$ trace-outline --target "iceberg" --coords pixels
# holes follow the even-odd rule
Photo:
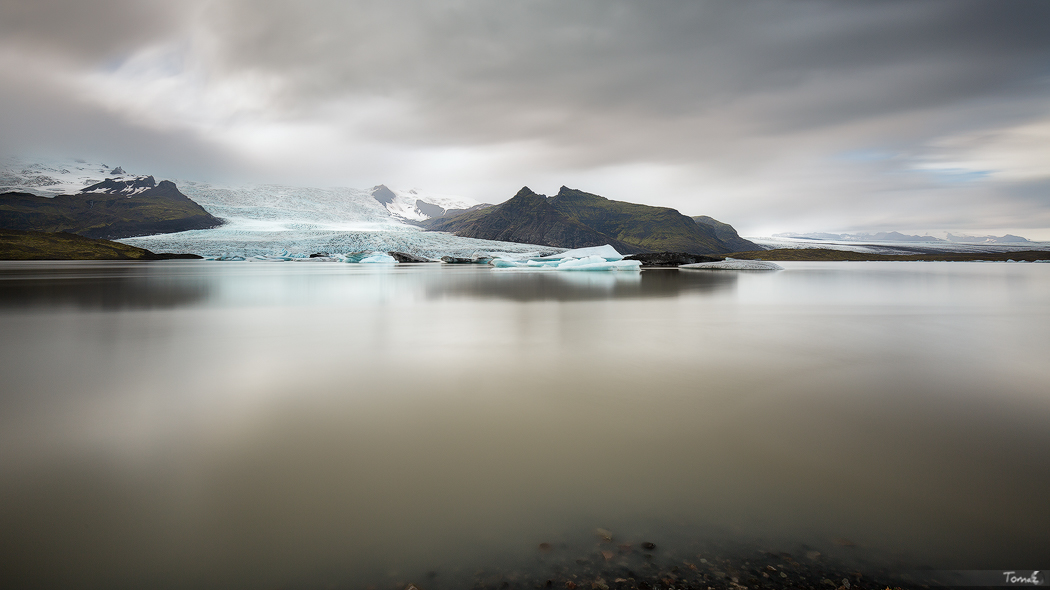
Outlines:
[[[694,270],[734,270],[757,271],[770,271],[785,270],[781,266],[771,262],[758,260],[743,260],[730,258],[726,258],[724,261],[688,264],[678,266],[679,269]]]
[[[360,260],[360,264],[398,264],[397,260],[393,257],[386,253],[380,252],[376,252],[371,255]]]
[[[488,263],[498,269],[521,269],[571,271],[640,271],[641,262],[634,260],[626,260],[611,246],[605,246],[570,250],[557,255],[530,258],[524,261],[504,256],[494,258]]]
[[[345,263],[378,264],[397,264],[397,260],[385,252],[377,251],[370,252],[364,251],[359,252],[353,252],[340,257],[341,261]]]
[[[532,260],[546,261],[555,260],[560,260],[568,258],[577,258],[577,259],[595,256],[601,257],[607,261],[617,261],[621,260],[625,257],[616,251],[614,246],[608,245],[565,250],[567,251],[556,254],[534,258]]]

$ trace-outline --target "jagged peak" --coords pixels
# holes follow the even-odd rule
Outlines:
[[[605,197],[577,189],[570,188],[564,185],[560,187],[557,197],[583,196],[605,200],[610,200]]]
[[[520,197],[532,195],[536,195],[537,194],[528,187],[524,185],[514,196],[515,198]]]

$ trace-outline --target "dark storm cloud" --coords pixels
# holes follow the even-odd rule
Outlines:
[[[910,111],[939,108],[985,96],[1035,91],[1027,86],[1033,76],[1045,75],[1050,51],[1050,4],[1043,2],[808,2],[774,3],[491,2],[411,3],[252,2],[224,5],[216,28],[230,32],[224,56],[227,68],[267,68],[287,80],[285,100],[296,107],[346,94],[373,93],[410,97],[419,115],[408,129],[382,122],[376,131],[441,142],[469,142],[535,138],[588,146],[586,159],[597,158],[592,140],[612,138],[609,157],[638,157],[614,138],[624,131],[668,155],[696,143],[702,152],[717,148],[691,138],[693,133],[709,131],[730,141],[733,137],[802,132]]]
[[[244,0],[168,3],[125,0],[0,2],[0,67],[5,103],[0,118],[0,151],[16,150],[12,128],[25,143],[90,143],[105,125],[110,148],[177,160],[185,178],[217,166],[232,166],[250,151],[261,162],[268,156],[251,130],[280,128],[278,144],[305,158],[324,151],[346,162],[386,162],[375,169],[410,172],[425,151],[455,148],[470,155],[462,183],[497,187],[497,195],[472,195],[492,201],[507,197],[523,182],[580,182],[598,179],[594,190],[614,188],[619,179],[600,186],[603,170],[620,170],[623,179],[636,167],[679,171],[660,195],[621,193],[608,196],[669,205],[700,214],[719,190],[739,195],[716,202],[727,214],[776,219],[834,207],[855,220],[876,205],[887,219],[931,220],[985,217],[989,210],[1050,228],[1050,203],[1040,189],[1047,173],[993,184],[998,169],[950,171],[953,160],[1011,166],[1009,153],[989,155],[974,138],[988,131],[1010,147],[1050,116],[1050,1],[993,2],[960,0],[798,1],[794,2],[566,0],[424,2],[401,0]],[[122,87],[104,96],[71,94],[62,81],[88,73]],[[890,153],[879,161],[842,163],[839,155],[867,151]],[[35,133],[27,121],[66,121],[49,135]],[[22,61],[47,73],[21,77],[10,64]],[[501,151],[512,154],[486,168],[472,164]],[[274,154],[265,169],[280,170],[282,160]],[[942,171],[922,172],[937,156]]]
[[[49,52],[61,54],[64,58],[84,62],[112,59],[172,32],[184,23],[178,11],[178,3],[155,0],[0,0],[0,41],[4,45],[19,45],[26,53]]]

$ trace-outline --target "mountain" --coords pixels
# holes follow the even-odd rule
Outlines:
[[[716,237],[734,252],[761,250],[762,247],[748,240],[741,238],[733,226],[729,224],[719,221],[708,216],[694,216],[692,218],[697,224],[711,228],[714,232]]]
[[[944,240],[927,235],[922,236],[905,234],[895,231],[889,232],[880,232],[873,234],[866,233],[848,234],[819,233],[794,233],[790,232],[774,234],[773,238],[781,238],[838,241],[869,242],[943,242]]]
[[[740,250],[719,238],[715,227],[697,222],[673,209],[610,200],[600,196],[563,186],[557,195],[549,197],[535,193],[527,187],[522,188],[513,198],[501,204],[453,216],[426,221],[420,224],[428,230],[451,232],[459,236],[505,241],[522,242],[567,248],[576,248],[609,244],[622,253],[629,254],[650,252],[727,253]],[[749,246],[742,249],[761,249],[748,242]],[[734,237],[737,232],[727,225],[729,229]]]
[[[647,250],[604,234],[557,210],[546,196],[535,193],[525,186],[512,198],[505,203],[423,223],[423,227],[432,231],[448,231],[458,236],[510,242],[528,243],[568,248],[575,248],[610,244],[622,253],[639,253]]]
[[[156,182],[152,176],[110,178],[87,187],[76,194],[45,197],[23,192],[11,192],[0,194],[0,228],[54,232],[68,232],[87,237],[113,239],[218,227],[222,222],[179,191],[175,184],[169,181]]]
[[[954,235],[948,232],[946,239],[951,242],[962,243],[981,243],[988,244],[1011,243],[1026,243],[1030,241],[1022,237],[1009,234],[999,237],[990,235],[984,236]]]

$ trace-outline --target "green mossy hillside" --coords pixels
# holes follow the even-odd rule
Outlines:
[[[174,255],[156,254],[151,251],[108,240],[88,238],[74,234],[61,232],[54,233],[0,229],[0,260],[154,260],[174,258],[200,258],[192,255]]]

